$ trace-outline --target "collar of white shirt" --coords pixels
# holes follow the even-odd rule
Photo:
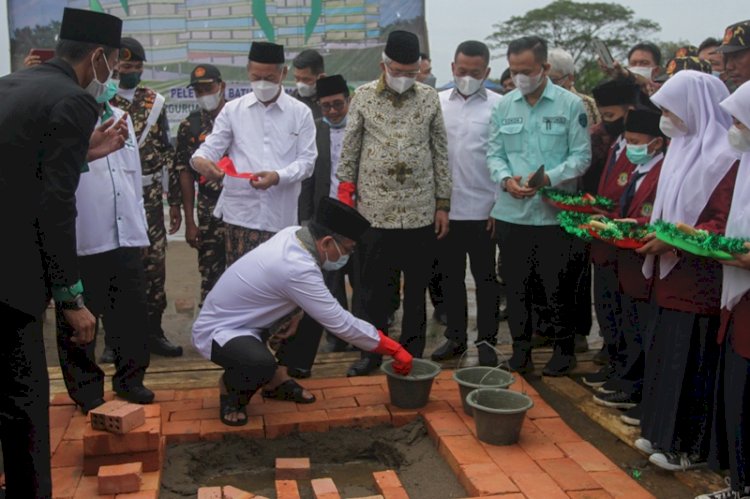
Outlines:
[[[285,110],[287,104],[287,100],[291,99],[282,86],[282,90],[276,101],[270,106],[265,107],[271,107],[275,104],[281,111]],[[251,107],[256,104],[259,104],[263,105],[263,103],[258,100],[256,95],[252,91],[248,96],[248,102],[247,106]]]

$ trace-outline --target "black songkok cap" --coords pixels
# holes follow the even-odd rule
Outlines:
[[[80,9],[64,8],[59,38],[65,40],[102,45],[114,48],[119,48],[121,43],[122,20],[115,16],[103,13]]]
[[[660,123],[661,113],[650,109],[633,109],[628,112],[625,121],[625,131],[645,134],[651,136],[663,136],[659,124]]]
[[[401,30],[397,30],[390,33],[384,51],[387,57],[396,62],[402,64],[415,64],[420,58],[419,38],[413,33]]]
[[[283,64],[285,61],[284,49],[283,45],[279,45],[271,42],[252,42],[248,58],[251,61],[260,63],[277,64]]]
[[[361,236],[370,226],[370,222],[357,211],[353,208],[336,199],[328,197],[323,197],[319,204],[314,219],[316,223],[338,234],[354,241],[358,241]]]
[[[316,83],[317,95],[318,98],[341,94],[348,96],[349,91],[346,80],[340,75],[333,75],[319,79]]]
[[[221,82],[222,78],[218,68],[210,64],[200,64],[193,69],[190,76],[190,84],[187,86],[192,86],[196,84]]]
[[[593,96],[598,106],[627,105],[634,104],[640,87],[634,82],[623,78],[619,78],[604,82],[595,87],[592,91]]]
[[[122,61],[139,62],[146,61],[145,49],[139,41],[130,37],[123,37],[121,40],[119,59]]]

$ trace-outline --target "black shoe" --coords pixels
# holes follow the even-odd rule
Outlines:
[[[482,344],[477,347],[478,351],[479,363],[480,366],[489,367],[494,367],[498,366],[498,358],[497,353],[493,347],[486,344]]]
[[[589,347],[586,335],[576,334],[575,337],[575,353],[584,353],[589,351]]]
[[[520,374],[526,374],[534,371],[534,365],[531,356],[531,351],[526,349],[518,348],[514,347],[513,354],[508,362],[511,371],[517,372]]]
[[[600,351],[596,353],[592,359],[592,362],[600,366],[604,366],[610,363],[610,357],[605,344]]]
[[[153,336],[148,340],[148,344],[150,352],[165,357],[179,357],[183,355],[183,350],[181,346],[175,345],[168,340],[165,336]]]
[[[100,363],[105,364],[109,364],[114,363],[115,357],[114,350],[110,347],[105,345],[103,352],[99,360]]]
[[[620,417],[621,421],[626,424],[632,426],[640,426],[642,410],[640,404],[638,404],[625,411]]]
[[[141,404],[150,404],[154,399],[154,393],[149,389],[142,385],[123,388],[115,388],[114,390],[118,397],[122,398],[132,403]]]
[[[531,345],[532,349],[544,348],[548,348],[553,346],[554,340],[550,337],[536,332],[532,334]]]
[[[556,346],[552,357],[543,369],[542,373],[544,376],[555,377],[560,377],[568,375],[577,365],[576,356],[572,353],[563,353],[563,349],[559,346]]]
[[[582,378],[582,382],[588,386],[593,388],[597,388],[603,386],[606,382],[610,380],[615,373],[615,367],[611,364],[607,364],[601,368],[595,373],[586,374]]]
[[[293,367],[287,367],[287,371],[289,375],[294,378],[301,379],[311,378],[311,369],[305,369]]]
[[[369,374],[375,370],[379,368],[382,362],[380,358],[377,359],[369,357],[365,357],[358,360],[351,365],[346,373],[347,377],[364,376]]]
[[[635,407],[640,401],[634,400],[631,395],[622,391],[618,391],[610,394],[595,394],[593,398],[595,403],[608,407],[623,409],[629,409]]]
[[[104,399],[99,398],[89,402],[78,406],[79,407],[83,415],[87,415],[89,411],[97,408],[105,403]]]
[[[608,380],[602,385],[596,388],[596,392],[603,394],[610,394],[621,390],[620,385],[621,387],[622,380],[619,378],[613,377]]]
[[[448,339],[431,354],[431,359],[435,361],[442,361],[455,358],[463,354],[467,348],[466,344],[458,343]]]
[[[437,306],[434,310],[433,315],[433,319],[443,326],[447,326],[447,313],[443,306]]]

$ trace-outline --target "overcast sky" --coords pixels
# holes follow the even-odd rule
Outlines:
[[[516,15],[523,15],[526,11],[548,5],[553,0],[425,0],[433,71],[440,85],[451,79],[450,66],[457,44],[468,39],[482,40],[493,32],[492,25]],[[650,19],[659,23],[663,30],[653,38],[657,40],[670,41],[686,40],[696,45],[709,36],[721,39],[726,26],[735,22],[750,18],[750,0],[624,0],[616,3],[627,6],[633,10],[636,16]],[[507,65],[504,58],[492,60],[492,76],[498,77]]]

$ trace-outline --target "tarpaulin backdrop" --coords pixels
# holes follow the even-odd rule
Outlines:
[[[64,6],[102,11],[116,15],[124,20],[123,34],[138,39],[146,49],[145,84],[161,92],[167,99],[166,107],[174,135],[178,122],[197,106],[192,92],[186,88],[192,68],[198,63],[211,63],[217,65],[227,83],[227,97],[231,99],[250,91],[245,67],[251,40],[266,40],[285,45],[288,62],[304,48],[315,48],[325,56],[327,74],[342,74],[354,86],[376,78],[379,72],[378,62],[388,33],[395,29],[404,29],[417,33],[423,45],[423,51],[428,52],[425,18],[425,0],[7,0],[13,71],[23,68],[23,60],[31,48],[54,48]]]

